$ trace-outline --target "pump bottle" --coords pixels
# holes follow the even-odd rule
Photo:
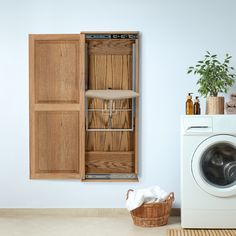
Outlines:
[[[200,103],[197,95],[194,102],[193,111],[194,109],[194,115],[200,115],[201,114]]]
[[[187,99],[186,102],[186,115],[193,115],[193,103],[191,94],[193,93],[188,93]]]

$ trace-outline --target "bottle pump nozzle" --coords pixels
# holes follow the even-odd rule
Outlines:
[[[192,99],[192,94],[194,93],[188,93],[187,99]]]

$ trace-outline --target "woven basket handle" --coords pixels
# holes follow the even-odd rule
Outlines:
[[[128,199],[129,195],[129,193],[135,191],[133,189],[129,189],[127,192],[126,197],[126,201]]]
[[[167,200],[173,199],[172,200],[173,202],[174,198],[174,192],[171,192],[167,198]]]

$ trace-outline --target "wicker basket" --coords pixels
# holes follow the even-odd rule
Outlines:
[[[165,225],[168,223],[168,220],[173,201],[174,201],[174,194],[172,191],[164,202],[147,204],[145,203],[139,207],[135,209],[130,212],[134,223],[135,225],[143,227],[155,227]],[[134,190],[130,189],[127,193],[127,198],[128,200],[129,192]]]

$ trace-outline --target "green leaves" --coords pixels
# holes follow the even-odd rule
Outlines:
[[[191,66],[188,68],[187,74],[194,73],[192,74],[197,74],[201,77],[200,78],[197,82],[199,86],[199,88],[198,92],[203,96],[217,96],[219,92],[223,92],[226,93],[229,88],[230,87],[234,84],[236,76],[233,72],[234,71],[234,67],[229,67],[230,59],[233,57],[228,54],[225,55],[225,58],[223,63],[221,63],[217,58],[217,54],[211,55],[209,51],[207,51],[205,56],[203,60],[198,61],[196,66],[195,67]]]

